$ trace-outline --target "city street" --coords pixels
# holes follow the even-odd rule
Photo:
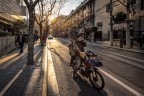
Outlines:
[[[103,90],[99,91],[93,88],[88,79],[83,76],[79,74],[75,79],[72,73],[72,69],[69,65],[70,58],[69,53],[67,46],[70,42],[68,38],[62,39],[64,38],[55,38],[53,39],[49,39],[44,49],[37,42],[35,45],[34,57],[35,61],[35,66],[26,65],[27,63],[27,44],[24,48],[24,53],[19,56],[19,50],[16,50],[11,53],[0,59],[0,96],[144,96],[144,76],[143,78],[144,70],[144,54],[135,53],[116,49],[109,48],[102,46],[96,44],[98,43],[93,43],[87,42],[87,47],[84,49],[92,51],[99,55],[102,59],[103,67],[98,68],[103,77],[105,82],[105,86]]]
[[[144,92],[144,76],[143,78],[144,70],[144,58],[143,54],[128,52],[120,50],[103,47],[98,46],[90,43],[87,44],[86,50],[90,50],[94,52],[102,57],[103,67],[99,68],[99,72],[103,75],[105,82],[105,86],[103,90],[102,91],[98,91],[93,88],[90,84],[88,80],[82,76],[80,76],[77,78],[73,78],[73,76],[71,72],[72,68],[69,66],[69,62],[70,58],[67,46],[69,44],[69,40],[60,38],[58,39],[50,40],[49,43],[50,48],[54,65],[54,68],[56,73],[56,77],[60,94],[62,96],[143,96]]]
[[[0,96],[144,96],[144,0],[0,0]]]

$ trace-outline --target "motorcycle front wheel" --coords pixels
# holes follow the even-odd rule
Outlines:
[[[104,88],[104,84],[105,86],[104,80],[102,76],[97,70],[98,69],[94,69],[90,74],[89,79],[91,84],[94,88],[98,90],[102,90]]]

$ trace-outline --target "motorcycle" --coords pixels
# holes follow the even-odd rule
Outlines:
[[[98,67],[102,66],[102,60],[99,56],[94,53],[90,51],[88,51],[84,53],[81,53],[86,55],[83,55],[81,59],[82,59],[82,62],[78,70],[78,74],[79,73],[83,76],[89,79],[91,84],[94,88],[98,90],[102,90],[103,89],[105,84],[103,76],[100,74],[97,68]],[[74,71],[76,64],[76,63],[75,59],[72,66],[72,67]]]

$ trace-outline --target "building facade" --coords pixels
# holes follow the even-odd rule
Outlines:
[[[64,25],[65,32],[68,32],[68,34],[72,34],[74,30],[71,29],[75,29],[77,33],[82,27],[83,27],[87,37],[87,38],[90,37],[91,39],[94,38],[94,40],[110,40],[110,14],[109,10],[107,10],[108,5],[110,1],[110,0],[85,0],[74,10],[73,10],[63,23]],[[113,13],[112,11],[113,19],[113,39],[122,39],[124,43],[125,42],[129,40],[127,38],[131,39],[130,38],[131,35],[137,42],[141,34],[144,34],[144,0],[120,0],[120,2],[116,0],[116,1],[113,0],[112,7],[113,5]],[[127,9],[127,5],[128,1],[137,1],[132,4],[130,4],[130,13],[128,16]],[[129,30],[130,30],[130,34],[128,37],[127,32],[128,31],[127,24],[128,21],[130,25]],[[129,20],[127,20],[127,15],[129,18]],[[96,30],[91,30],[91,29],[95,29]]]
[[[0,29],[6,31],[10,27],[12,22],[16,20],[22,18],[19,16],[25,16],[26,10],[25,12],[26,8],[27,7],[24,7],[21,0],[0,0]]]
[[[128,0],[120,0],[123,4],[119,3],[121,2],[115,1],[113,3],[113,39],[123,39],[125,42],[127,35],[126,37],[127,27],[127,7],[123,5],[127,5]],[[132,21],[132,24],[130,23],[130,30],[134,30],[132,31],[130,31],[130,36],[128,37],[129,39],[131,35],[132,36],[135,38],[135,41],[138,41],[139,36],[144,33],[144,0],[136,0],[136,3],[131,6],[131,13],[129,15],[130,22]],[[95,24],[98,28],[99,29],[96,31],[100,31],[102,32],[102,36],[103,40],[109,40],[110,36],[110,14],[106,9],[107,5],[109,2],[108,0],[107,2],[104,0],[96,0],[95,5]],[[116,20],[115,17],[118,17]],[[129,0],[131,1],[133,0]]]
[[[80,31],[80,30],[86,34],[85,37],[86,35],[86,39],[88,39],[91,35],[91,37],[95,35],[94,30],[95,29],[94,26],[94,5],[95,0],[85,0],[74,10],[72,10],[72,11],[68,17],[67,17],[63,23],[63,28],[65,33],[70,35],[70,37],[72,36],[76,37],[74,35],[78,34]]]

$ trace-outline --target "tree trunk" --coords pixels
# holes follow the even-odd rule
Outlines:
[[[34,65],[34,57],[33,59],[34,53],[34,37],[33,33],[34,21],[34,15],[33,10],[29,10],[29,26],[28,39],[29,43],[28,41],[28,65]]]
[[[39,27],[40,27],[40,38],[41,46],[43,46],[43,41],[42,28],[42,22]]]

